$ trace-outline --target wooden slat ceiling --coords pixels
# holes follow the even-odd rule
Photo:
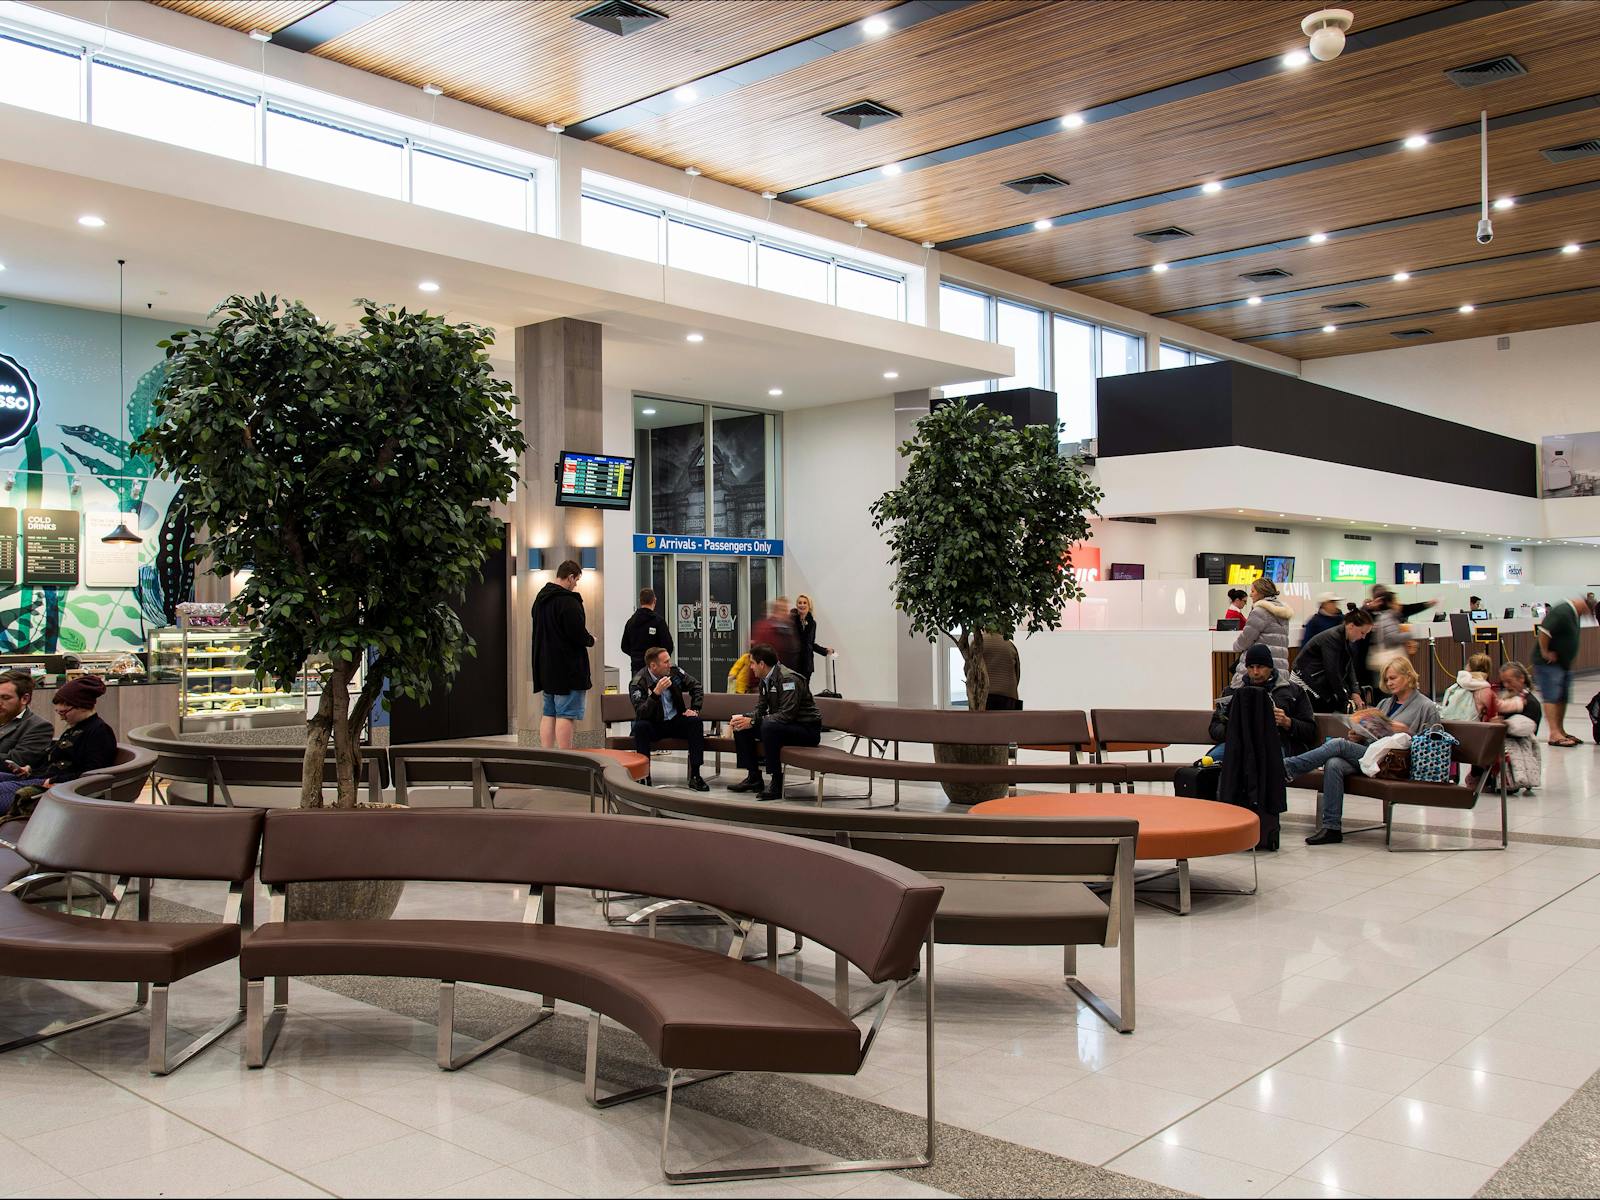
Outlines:
[[[1600,294],[1585,297],[1542,300],[1464,315],[1449,313],[1419,321],[1389,323],[1381,327],[1342,330],[1329,336],[1316,331],[1303,337],[1279,339],[1261,345],[1277,352],[1304,359],[1322,358],[1392,349],[1404,345],[1423,344],[1516,333],[1522,331],[1600,321]],[[1405,328],[1418,324],[1434,330],[1434,336],[1415,342],[1401,342],[1389,330]],[[1507,396],[1507,404],[1536,402],[1540,396]]]
[[[159,5],[213,23],[243,32],[260,29],[275,33],[324,6],[327,0],[155,0]]]
[[[917,241],[949,241],[1367,147],[1470,122],[1600,95],[1593,47],[1600,42],[1600,2],[1559,0],[1461,7],[1450,0],[1349,0],[1358,34],[1442,10],[1465,19],[1313,64],[894,176],[848,182],[803,204]],[[598,141],[754,191],[802,188],[1303,48],[1299,25],[1315,0],[979,0],[657,116],[635,116]],[[1148,265],[1475,203],[1477,139],[1464,138],[1271,180],[967,245],[955,253],[1050,283],[1136,268],[1130,277],[1074,285],[1076,290],[1152,313],[1507,255],[1597,238],[1598,191],[1495,213],[1496,242],[1481,248],[1472,239],[1473,218],[1453,217],[1149,275]],[[414,0],[314,49],[313,53],[530,121],[570,126],[885,10],[893,22],[895,0],[643,0],[669,19],[623,39],[571,19],[594,0]],[[1316,297],[1174,315],[1198,329],[1242,337],[1320,323],[1321,305],[1350,297],[1373,305],[1366,317],[1423,311],[1470,284],[1479,303],[1576,287],[1600,253],[1588,250],[1565,261],[1518,260],[1411,281],[1404,297],[1363,286]],[[1541,149],[1600,136],[1600,103],[1491,133],[1491,191],[1509,196],[1600,180],[1600,157],[1551,165]],[[1440,339],[1567,322],[1554,315],[1594,311],[1584,296],[1426,321]],[[285,27],[318,4],[155,1],[235,29]],[[1261,342],[1289,355],[1314,357],[1401,345],[1382,328]],[[1513,53],[1529,74],[1464,91],[1444,78],[1445,69]],[[824,111],[868,98],[900,111],[902,118],[858,132],[821,117]],[[1068,188],[1026,197],[1001,184],[1040,171],[1070,180]],[[1157,248],[1132,235],[1172,224],[1196,236]],[[1268,265],[1294,272],[1274,288],[1238,278]]]

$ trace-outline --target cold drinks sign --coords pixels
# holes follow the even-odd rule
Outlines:
[[[38,395],[33,381],[25,368],[9,356],[0,353],[0,448],[12,446],[23,440],[34,429],[38,414]]]

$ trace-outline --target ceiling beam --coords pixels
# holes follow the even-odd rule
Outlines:
[[[565,134],[580,140],[589,140],[653,120],[687,107],[675,94],[683,87],[693,87],[694,104],[778,76],[841,51],[853,49],[870,39],[862,32],[863,18],[849,23],[697,79],[686,80],[681,84],[566,127]],[[891,21],[890,36],[923,22],[969,6],[976,0],[911,0],[872,15]]]
[[[1378,157],[1409,152],[1403,139],[1397,139],[1279,165],[1227,178],[1224,190],[1284,179]],[[1055,229],[1183,200],[1198,199],[1206,195],[1201,184],[1197,184],[1111,203],[1047,218]],[[1489,119],[1489,129],[1495,131],[1555,118],[1590,109],[1600,109],[1600,94],[1593,94]],[[1041,231],[1033,220],[1007,227],[938,242],[936,250],[950,251]],[[1479,123],[1475,121],[1428,132],[1429,143],[1447,142],[1479,135]]]
[[[1275,55],[1167,86],[1142,92],[1081,110],[1078,114],[1085,126],[1190,100],[1287,71],[1280,56]],[[1461,3],[1347,35],[1344,55],[1391,45],[1404,39],[1501,12],[1516,6],[1507,0],[1465,0]],[[904,173],[938,166],[1063,132],[1060,115],[922,154],[895,160]],[[881,167],[874,167],[782,192],[777,198],[791,203],[808,200],[882,181]],[[956,248],[959,241],[941,244],[940,249]],[[1007,230],[980,237],[1008,236]]]
[[[274,33],[272,39],[273,45],[302,52],[308,52],[400,7],[402,0],[332,0],[328,4]]]
[[[1505,308],[1538,301],[1580,298],[1600,294],[1600,286],[1585,287],[1475,303],[1472,310],[1480,312]],[[1459,313],[1459,308],[1453,306],[1412,313],[1360,320],[1331,322],[1340,331],[1427,320]],[[1239,336],[1235,340],[1248,343],[1263,342],[1310,335],[1331,336],[1324,333],[1322,325],[1259,334]],[[1587,243],[1592,247],[1598,243]]]

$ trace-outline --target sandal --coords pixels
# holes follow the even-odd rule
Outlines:
[[[1564,740],[1558,741],[1551,741],[1549,744],[1554,747],[1561,748],[1567,748],[1577,746],[1584,744],[1578,739],[1573,737],[1569,737]]]

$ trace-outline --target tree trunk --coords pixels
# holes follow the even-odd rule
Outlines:
[[[973,638],[969,648],[963,647],[965,674],[969,711],[985,711],[989,692],[989,675],[986,661],[982,654],[983,634],[980,630]]]
[[[332,733],[336,773],[336,809],[355,809],[357,797],[357,767],[358,755],[350,715],[349,683],[356,667],[352,661],[337,661],[324,690],[333,692]]]
[[[307,721],[306,739],[302,771],[302,790],[300,804],[301,809],[315,809],[323,807],[323,773],[332,719],[332,698],[329,690],[324,689],[315,715]]]

